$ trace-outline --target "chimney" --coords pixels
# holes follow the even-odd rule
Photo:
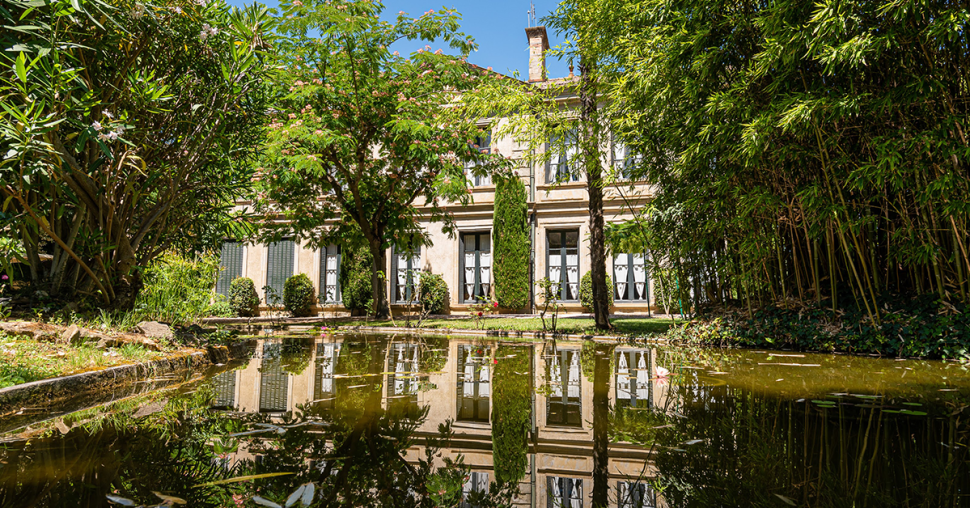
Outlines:
[[[549,48],[547,33],[545,27],[542,26],[538,27],[525,28],[529,43],[529,82],[540,82],[547,80],[545,61],[545,53]]]

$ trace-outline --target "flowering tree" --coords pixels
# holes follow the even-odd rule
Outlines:
[[[253,155],[262,124],[259,114],[265,110],[263,79],[267,69],[264,60],[271,19],[263,9],[231,10],[223,1],[162,0],[151,4],[122,0],[107,5],[95,0],[56,0],[52,2],[8,1],[0,12],[3,23],[18,29],[0,32],[0,156],[0,201],[22,246],[35,287],[43,285],[55,294],[73,295],[75,290],[96,295],[104,306],[130,307],[141,285],[139,266],[147,266],[158,254],[175,246],[197,247],[202,239],[221,236],[235,197],[250,187],[250,170],[245,162]]]
[[[389,311],[383,276],[387,262],[386,249],[393,244],[403,249],[416,247],[428,237],[418,226],[419,217],[442,222],[446,232],[453,232],[453,221],[443,208],[446,203],[465,203],[470,199],[464,168],[472,166],[475,174],[485,174],[507,166],[501,156],[481,153],[472,142],[479,133],[475,117],[451,118],[445,123],[440,111],[457,95],[493,78],[489,72],[466,63],[465,57],[475,46],[473,40],[459,31],[460,14],[452,10],[429,11],[414,19],[401,11],[393,23],[379,20],[384,5],[375,1],[297,0],[281,6],[280,31],[288,37],[280,46],[280,71],[275,80],[281,91],[267,129],[266,157],[256,177],[263,182],[256,208],[265,218],[267,241],[289,236],[308,238],[317,248],[360,230],[373,257],[372,286],[375,315],[384,317]],[[459,55],[450,55],[426,45],[405,57],[389,49],[393,43],[403,40],[444,43]]]

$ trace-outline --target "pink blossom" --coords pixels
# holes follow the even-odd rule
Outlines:
[[[657,376],[655,376],[659,379],[662,378],[666,378],[670,375],[670,371],[662,366],[658,366],[656,369]]]

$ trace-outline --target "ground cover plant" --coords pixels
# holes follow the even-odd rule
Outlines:
[[[166,356],[163,352],[152,351],[137,345],[125,345],[119,348],[101,349],[88,345],[77,346],[10,336],[0,332],[0,388],[48,378],[74,374],[123,364],[138,363]]]
[[[12,0],[0,12],[4,25],[23,28],[0,31],[0,105],[0,140],[5,152],[0,164],[0,193],[10,230],[18,236],[30,283],[51,296],[89,294],[99,306],[130,310],[141,287],[141,268],[171,248],[197,249],[239,232],[231,212],[234,199],[251,187],[251,158],[259,145],[265,101],[266,54],[273,36],[271,20],[263,8],[231,9],[223,1],[195,2],[167,0],[145,4],[125,0],[108,5],[94,0],[62,0],[46,3]]]

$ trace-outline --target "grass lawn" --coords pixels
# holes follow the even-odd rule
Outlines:
[[[620,317],[611,320],[615,330],[607,335],[621,336],[654,334],[666,332],[673,322],[669,319],[647,318],[624,318]],[[484,318],[485,330],[529,331],[543,331],[542,321],[539,317],[519,318],[501,318]],[[604,335],[595,329],[595,321],[591,318],[560,318],[557,325],[557,331],[574,334]],[[476,329],[476,322],[470,318],[465,319],[430,319],[423,322],[421,328]],[[371,326],[404,326],[405,321],[398,317],[393,324],[390,320],[372,321],[365,323]],[[547,327],[551,330],[551,321],[547,318]],[[683,320],[676,320],[676,324],[682,324]]]
[[[151,351],[138,345],[127,344],[121,347],[102,350],[89,345],[76,346],[11,337],[0,331],[0,388],[33,381],[105,368],[117,365],[141,362],[165,356],[165,353]]]

